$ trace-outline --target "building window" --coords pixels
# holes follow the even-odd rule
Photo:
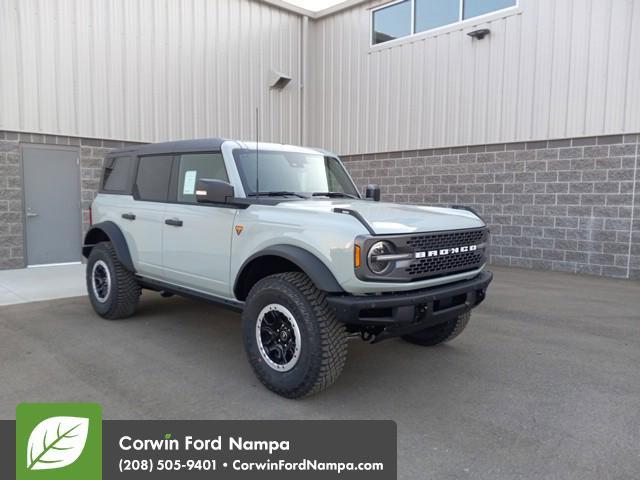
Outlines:
[[[463,10],[463,19],[472,18],[478,16],[510,7],[515,6],[515,0],[465,0]]]
[[[516,6],[518,0],[406,0],[382,6],[372,11],[372,44],[374,45],[453,24],[472,18]]]
[[[398,38],[406,36],[411,34],[411,20],[412,0],[406,0],[401,2],[392,4],[381,8],[374,11],[372,22],[373,26],[372,43],[375,44],[381,43]]]
[[[415,32],[422,32],[453,23],[459,20],[460,0],[416,0],[415,5]]]

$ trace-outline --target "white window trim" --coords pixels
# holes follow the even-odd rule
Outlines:
[[[459,19],[458,21],[420,32],[415,33],[415,6],[416,0],[409,0],[411,3],[411,34],[384,42],[376,44],[373,43],[374,12],[403,2],[407,0],[396,0],[375,7],[370,9],[369,16],[369,50],[373,51],[392,47],[404,43],[409,43],[426,38],[437,36],[441,34],[464,29],[472,25],[476,25],[480,23],[484,23],[495,19],[518,14],[522,12],[521,4],[521,0],[517,0],[515,5],[466,19],[462,18],[463,14],[464,0],[459,0]]]

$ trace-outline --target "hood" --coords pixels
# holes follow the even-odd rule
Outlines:
[[[311,199],[313,200],[285,202],[278,205],[287,208],[331,212],[335,208],[341,208],[355,210],[370,224],[376,234],[409,234],[419,232],[426,232],[485,227],[484,222],[471,212],[464,210],[448,208],[411,205],[350,199]]]

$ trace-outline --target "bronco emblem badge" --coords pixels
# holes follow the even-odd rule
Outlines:
[[[449,248],[436,250],[432,250],[425,252],[415,252],[415,258],[435,257],[448,255],[453,254],[469,252],[477,250],[477,245],[469,245],[471,246],[466,246]]]

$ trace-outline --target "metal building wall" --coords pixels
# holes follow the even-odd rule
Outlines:
[[[486,22],[469,24],[370,48],[370,7],[384,2],[370,2],[313,22],[308,60],[310,71],[308,143],[323,146],[343,154],[351,154],[621,133],[640,131],[640,0],[520,0],[519,7],[514,11]],[[490,28],[491,34],[482,40],[473,40],[465,34],[476,28]]]
[[[299,143],[301,94],[299,87],[301,20],[299,15],[253,0],[0,0],[0,130],[9,130],[135,141],[154,141],[211,136],[255,138],[255,108],[259,105],[261,114],[261,136],[264,140]],[[272,68],[292,76],[293,80],[283,91],[269,90],[269,72]]]

